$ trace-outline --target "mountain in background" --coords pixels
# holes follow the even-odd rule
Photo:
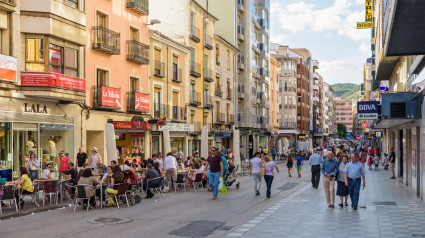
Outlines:
[[[337,83],[339,84],[335,84],[331,85],[331,86],[334,91],[334,97],[340,97],[344,100],[354,100],[352,99],[358,100],[361,96],[361,85],[350,83]]]

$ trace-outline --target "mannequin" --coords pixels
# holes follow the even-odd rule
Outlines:
[[[29,136],[28,140],[26,144],[27,148],[27,153],[30,154],[31,152],[35,152],[34,148],[35,144],[33,136]]]
[[[48,142],[48,150],[51,160],[52,160],[58,156],[56,147],[55,136],[51,135]]]

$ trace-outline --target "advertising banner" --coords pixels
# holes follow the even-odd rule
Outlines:
[[[119,108],[121,107],[121,94],[120,89],[113,88],[102,86],[101,88],[102,94],[101,103],[102,101],[102,106],[105,106]]]
[[[149,95],[145,94],[137,93],[135,93],[135,110],[144,111],[149,111],[150,105],[150,99]]]
[[[365,21],[368,22],[373,22],[373,0],[365,0]]]
[[[361,120],[370,120],[377,119],[378,117],[379,109],[379,101],[365,101],[361,102],[357,102],[357,107],[358,119]]]
[[[17,58],[5,55],[0,54],[0,80],[3,80],[17,83]]]
[[[67,89],[69,90],[85,92],[86,88],[86,81],[83,79],[76,78],[64,75],[52,73],[36,72],[21,72],[21,86],[42,87],[47,87]]]

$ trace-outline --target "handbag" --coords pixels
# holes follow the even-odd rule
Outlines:
[[[267,168],[263,167],[261,169],[261,176],[264,176],[265,174],[266,169]]]

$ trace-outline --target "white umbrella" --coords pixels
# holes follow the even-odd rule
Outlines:
[[[114,127],[112,123],[107,123],[105,127],[106,144],[107,160],[107,164],[109,165],[112,160],[116,160],[117,158],[117,152],[115,136],[115,132]]]

